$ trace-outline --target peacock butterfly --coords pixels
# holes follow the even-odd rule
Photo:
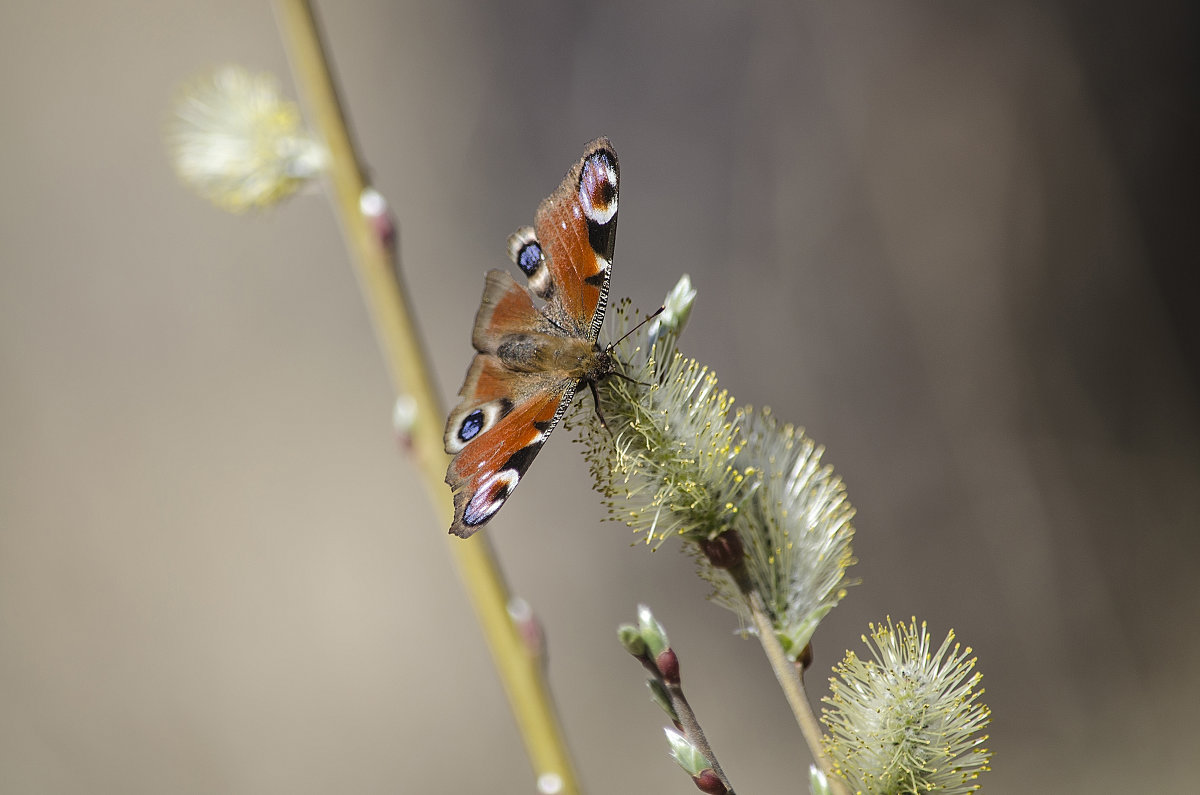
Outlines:
[[[521,227],[508,240],[509,256],[527,278],[528,287],[521,285],[507,271],[489,270],[471,338],[476,352],[459,393],[461,399],[448,418],[444,439],[446,452],[452,455],[445,479],[453,491],[455,511],[450,533],[465,538],[482,528],[502,507],[571,403],[576,390],[586,382],[595,396],[595,382],[617,372],[610,347],[602,349],[596,341],[606,310],[616,232],[619,178],[618,159],[608,139],[602,137],[590,143],[555,191],[538,206],[534,227]],[[535,306],[535,296],[545,303]]]

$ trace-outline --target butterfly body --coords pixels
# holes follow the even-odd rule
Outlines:
[[[612,370],[611,356],[594,343],[590,344],[577,338],[538,333],[510,334],[497,346],[496,355],[503,365],[514,372],[566,377],[575,381],[597,381]]]
[[[466,538],[490,520],[505,502],[582,385],[594,383],[616,372],[610,351],[596,343],[606,309],[615,238],[619,174],[617,158],[608,140],[593,141],[556,189],[538,208],[534,227],[519,228],[508,240],[509,256],[527,278],[528,287],[520,284],[506,271],[489,270],[472,337],[475,354],[460,393],[461,400],[449,416],[444,439],[446,451],[453,456],[445,477],[454,494],[455,516],[449,532]]]

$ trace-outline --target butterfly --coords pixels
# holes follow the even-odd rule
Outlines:
[[[571,403],[577,389],[587,383],[596,397],[596,382],[617,373],[611,350],[596,343],[606,310],[616,234],[619,179],[618,157],[606,137],[591,142],[553,193],[538,206],[533,227],[520,227],[508,240],[508,254],[527,279],[528,287],[518,283],[507,271],[489,270],[471,340],[476,351],[459,394],[461,400],[448,417],[444,438],[446,452],[453,456],[445,478],[453,493],[455,513],[450,533],[466,539],[491,520],[504,504]]]

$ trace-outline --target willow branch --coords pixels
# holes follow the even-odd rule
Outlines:
[[[454,517],[443,477],[449,460],[443,450],[442,425],[443,412],[408,301],[399,277],[395,252],[372,227],[359,206],[367,183],[345,120],[311,6],[306,0],[277,0],[277,11],[296,81],[307,102],[312,121],[329,151],[332,197],[373,326],[397,394],[409,395],[417,409],[412,434],[413,454],[424,485],[442,528],[448,527]],[[527,648],[507,612],[509,592],[485,532],[466,540],[448,537],[451,555],[480,623],[543,793],[577,793],[579,788],[539,659]]]
[[[791,708],[814,760],[826,775],[832,789],[840,795],[850,795],[843,780],[835,771],[821,743],[821,730],[809,703],[800,671],[796,664],[788,658],[776,634],[774,624],[768,613],[761,595],[755,588],[744,590],[751,609],[751,615],[761,644],[788,703]]]

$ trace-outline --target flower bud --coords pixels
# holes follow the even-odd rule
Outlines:
[[[702,551],[714,568],[728,570],[736,567],[744,561],[744,548],[739,534],[733,530],[727,530],[712,539],[702,540],[698,543]]]
[[[725,795],[730,791],[714,770],[710,768],[703,771],[699,774],[693,777],[693,781],[699,790],[707,795]]]
[[[628,624],[626,625],[621,625],[618,629],[619,640],[626,650],[633,656],[640,659],[647,657],[647,646],[638,628]]]
[[[661,677],[669,685],[678,685],[680,682],[680,674],[678,658],[674,651],[668,647],[656,656],[655,663]]]

